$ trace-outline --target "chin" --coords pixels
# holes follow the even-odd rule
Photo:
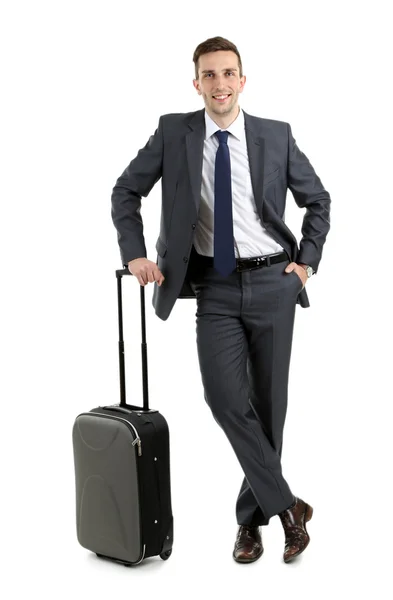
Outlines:
[[[232,111],[235,105],[236,104],[227,105],[229,106],[213,104],[211,107],[214,113],[215,112],[220,113],[218,114],[228,113]]]

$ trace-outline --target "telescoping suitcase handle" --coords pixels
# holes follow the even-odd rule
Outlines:
[[[122,276],[127,275],[132,275],[128,268],[116,270],[117,285],[118,307],[119,339],[118,345],[119,353],[120,398],[120,407],[131,408],[126,403],[125,370],[124,348],[123,329],[122,293]],[[148,386],[147,352],[145,314],[145,299],[144,286],[140,285],[141,320],[142,340],[141,346],[142,358],[143,395],[143,411],[149,411]]]

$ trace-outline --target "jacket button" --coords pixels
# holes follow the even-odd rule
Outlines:
[[[192,224],[192,229],[195,229],[196,227],[196,225],[194,224]]]
[[[186,264],[188,262],[188,258],[187,257],[183,257],[183,260]]]

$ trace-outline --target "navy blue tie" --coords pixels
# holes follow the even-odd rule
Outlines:
[[[217,131],[215,134],[219,140],[219,144],[216,155],[215,166],[214,189],[214,267],[222,276],[227,276],[236,268],[236,260],[234,250],[233,230],[232,201],[231,170],[229,148],[227,143],[229,131]]]

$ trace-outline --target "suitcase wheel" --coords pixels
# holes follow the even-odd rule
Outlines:
[[[170,556],[172,552],[172,549],[170,549],[160,554],[160,558],[163,560],[167,560]]]

